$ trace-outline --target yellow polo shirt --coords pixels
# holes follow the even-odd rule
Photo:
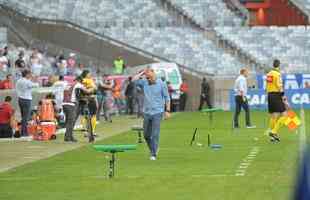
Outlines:
[[[266,81],[266,87],[267,93],[276,92],[283,92],[283,85],[282,81],[281,74],[278,69],[273,69],[267,74]]]

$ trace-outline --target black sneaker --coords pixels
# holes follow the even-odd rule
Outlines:
[[[233,128],[238,129],[240,128],[239,125],[234,125]]]
[[[269,135],[271,137],[270,140],[272,142],[280,142],[280,139],[278,135],[276,134],[274,134],[270,132]]]
[[[92,136],[90,136],[89,139],[89,143],[93,143],[95,140],[96,139]]]
[[[78,142],[75,138],[71,138],[73,139],[64,139],[65,142],[71,142],[75,143]]]

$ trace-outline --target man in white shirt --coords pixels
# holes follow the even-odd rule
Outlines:
[[[77,141],[73,136],[73,131],[74,125],[76,120],[75,120],[77,112],[76,113],[78,101],[78,94],[82,91],[86,93],[90,93],[93,91],[91,90],[86,88],[82,83],[82,78],[78,77],[75,84],[64,91],[63,108],[63,109],[65,116],[66,121],[65,124],[66,129],[65,134],[64,141],[67,142],[77,142]]]
[[[248,70],[246,69],[242,69],[240,70],[240,74],[238,77],[235,81],[234,87],[235,95],[235,105],[234,124],[234,128],[239,128],[239,125],[238,118],[241,111],[241,108],[243,108],[245,112],[246,126],[248,128],[253,128],[255,127],[251,125],[250,118],[250,112],[248,103],[246,95],[247,95],[247,84]]]
[[[17,81],[16,85],[16,89],[18,100],[19,108],[20,106],[21,116],[22,120],[21,121],[22,125],[21,136],[28,136],[27,129],[27,123],[30,118],[31,109],[32,93],[32,88],[37,87],[39,87],[39,83],[36,83],[32,81],[32,75],[30,71],[25,69],[22,73],[22,78]]]
[[[52,87],[53,87],[53,93],[55,96],[56,103],[57,109],[62,109],[62,105],[64,97],[64,91],[66,88],[68,84],[65,80],[64,82],[64,76],[59,76],[58,81],[55,82]]]

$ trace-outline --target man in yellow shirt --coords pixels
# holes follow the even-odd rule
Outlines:
[[[95,92],[97,88],[95,83],[89,70],[84,70],[81,75],[82,81],[82,83],[86,89],[88,89],[94,91],[92,94],[87,94],[87,97],[84,98],[88,100],[86,101],[81,101],[80,104],[80,113],[82,110],[82,113],[81,114],[84,115],[81,119],[81,122],[85,129],[87,126],[87,119],[85,118],[84,107],[84,106],[88,106],[88,112],[89,112],[92,131],[93,132],[92,135],[95,136],[96,136],[95,130],[96,128],[96,124],[97,118],[96,120],[97,108],[97,104]],[[87,104],[84,103],[88,102],[87,103]]]
[[[287,117],[286,109],[287,101],[285,96],[284,95],[283,85],[280,70],[280,61],[276,59],[273,63],[273,69],[267,74],[266,81],[266,88],[268,95],[268,110],[271,116],[270,117],[270,122],[269,126],[270,130],[269,135],[271,137],[271,141],[274,142],[280,142],[280,138],[278,133],[279,129],[283,126],[285,121]]]

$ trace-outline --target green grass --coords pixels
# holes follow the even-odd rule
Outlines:
[[[201,199],[220,200],[279,200],[289,199],[293,188],[299,153],[299,136],[293,133],[289,133],[285,128],[281,130],[282,141],[278,144],[270,144],[267,137],[263,135],[266,125],[266,112],[252,112],[252,122],[259,127],[251,130],[243,128],[231,132],[231,119],[232,113],[224,112],[215,114],[214,128],[211,132],[212,136],[212,143],[222,144],[223,148],[219,150],[214,150],[207,148],[208,120],[207,116],[200,113],[186,113],[177,115],[173,118],[163,122],[161,132],[159,159],[151,162],[145,144],[139,145],[138,150],[117,154],[116,177],[111,180],[107,179],[109,154],[97,153],[90,145],[42,160],[27,164],[0,174],[0,200],[16,200],[20,199],[27,200],[52,200],[59,199],[64,200],[79,199],[88,200],[109,199],[118,200],[122,199],[131,200],[145,199],[152,200],[176,199],[181,200]],[[134,144],[137,140],[137,136],[132,131],[98,142],[98,144]],[[246,171],[245,176],[234,176],[242,161],[254,147],[259,147],[259,152]],[[205,145],[201,147],[196,145],[190,148],[189,143],[195,127],[199,128],[197,142]],[[310,124],[310,113],[309,110],[306,114],[306,124]],[[242,120],[240,124],[244,124]]]

